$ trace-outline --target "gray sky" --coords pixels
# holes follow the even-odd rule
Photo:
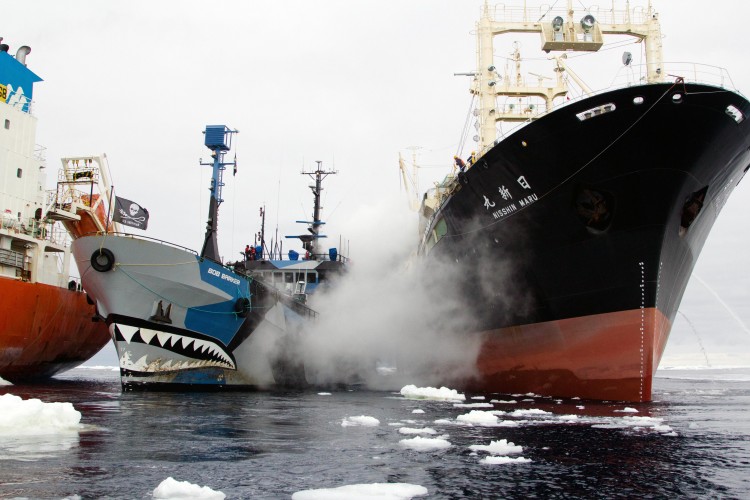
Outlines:
[[[205,224],[210,168],[198,166],[198,158],[208,158],[201,133],[207,124],[226,124],[241,131],[235,142],[240,174],[228,177],[220,217],[220,247],[225,259],[234,259],[259,227],[258,206],[267,205],[267,241],[278,222],[280,234],[294,234],[302,228],[292,222],[311,216],[311,194],[299,170],[312,168],[316,159],[340,172],[325,181],[324,214],[331,246],[337,246],[339,234],[350,241],[352,258],[362,245],[389,244],[390,224],[416,224],[416,216],[408,214],[397,168],[398,152],[418,145],[420,164],[445,167],[421,170],[422,189],[448,172],[469,106],[468,79],[452,73],[475,70],[475,39],[472,33],[482,1],[412,0],[308,1],[177,1],[30,0],[4,4],[1,33],[13,53],[22,44],[33,47],[26,63],[44,80],[35,89],[35,113],[39,119],[37,142],[47,148],[50,187],[62,156],[107,153],[117,194],[143,204],[152,214],[146,235],[199,249]],[[714,228],[695,271],[703,281],[691,280],[665,357],[689,364],[688,355],[705,364],[699,340],[713,363],[750,362],[750,264],[746,256],[750,247],[750,227],[744,215],[750,211],[750,180],[745,180],[734,192]],[[727,68],[737,88],[750,95],[750,68],[747,63],[746,24],[750,9],[745,1],[722,1],[716,10],[694,0],[663,0],[653,2],[661,17],[665,60],[699,62]],[[616,72],[623,49],[612,50],[605,54]],[[511,51],[496,43],[496,54]]]

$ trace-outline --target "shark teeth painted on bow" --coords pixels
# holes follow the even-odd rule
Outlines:
[[[128,344],[144,344],[175,353],[182,359],[165,359],[162,353],[155,353],[155,358],[160,359],[158,370],[178,370],[214,366],[224,368],[236,369],[236,365],[231,355],[227,353],[224,347],[209,340],[196,338],[176,333],[165,332],[119,324],[114,325],[116,341]],[[150,362],[142,364],[150,366]],[[142,365],[141,370],[147,367]]]

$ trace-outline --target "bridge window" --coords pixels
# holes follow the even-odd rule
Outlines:
[[[22,178],[22,170],[23,169],[19,168],[17,170],[17,178]]]

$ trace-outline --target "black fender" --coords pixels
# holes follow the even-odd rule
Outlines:
[[[92,268],[99,272],[106,272],[110,270],[114,267],[115,260],[115,256],[108,248],[102,248],[97,250],[91,255],[90,262]]]
[[[246,318],[251,308],[250,301],[247,297],[241,297],[237,299],[234,305],[234,310],[238,317]]]

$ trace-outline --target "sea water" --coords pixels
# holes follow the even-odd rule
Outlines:
[[[72,370],[43,385],[0,386],[0,395],[10,394],[0,417],[0,498],[450,498],[697,497],[746,498],[750,489],[750,368],[660,370],[656,376],[653,403],[639,404],[551,398],[532,394],[471,394],[444,388],[405,387],[402,391],[373,391],[354,386],[330,390],[206,393],[121,392],[117,371],[106,368]]]

